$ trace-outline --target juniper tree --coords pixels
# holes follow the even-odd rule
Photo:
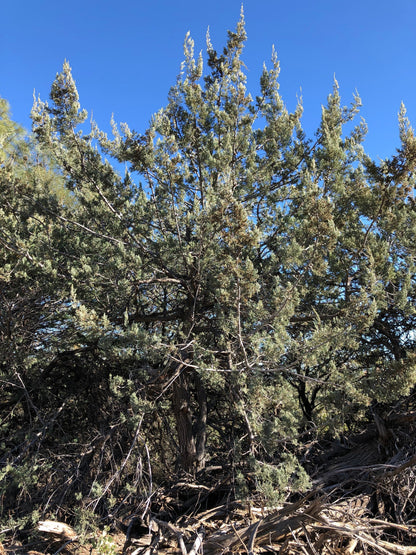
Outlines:
[[[109,498],[115,493],[129,499],[135,485],[144,491],[148,487],[136,469],[140,462],[140,452],[132,441],[138,428],[137,409],[130,395],[129,422],[125,425],[126,394],[119,379],[120,351],[115,367],[110,328],[97,305],[88,311],[75,298],[74,282],[82,292],[85,304],[96,302],[91,288],[86,286],[92,260],[88,255],[96,248],[102,249],[96,260],[103,260],[107,238],[100,244],[101,234],[95,234],[81,222],[87,222],[86,209],[75,195],[70,181],[59,165],[65,159],[58,154],[64,151],[64,125],[60,127],[62,142],[42,143],[41,153],[32,138],[10,119],[6,103],[2,101],[0,116],[0,303],[0,344],[1,422],[2,440],[0,448],[2,515],[4,527],[13,529],[34,521],[51,510],[58,518],[61,508],[79,504],[79,499],[93,492],[99,502],[101,486]],[[114,458],[129,449],[134,457],[134,466],[124,465],[128,483],[121,484],[110,475]],[[88,518],[88,511],[79,513],[79,520]]]
[[[61,298],[56,296],[57,291],[53,286],[60,278],[49,248],[54,231],[54,227],[47,224],[38,204],[46,205],[56,193],[66,194],[60,187],[60,177],[48,168],[46,160],[35,147],[30,137],[21,127],[11,120],[7,103],[0,98],[0,346],[1,432],[2,440],[0,448],[2,516],[11,518],[15,525],[21,524],[20,518],[30,518],[30,511],[22,511],[21,501],[35,493],[40,473],[37,463],[39,448],[52,421],[51,407],[44,402],[47,398],[47,385],[39,380],[40,371],[46,364],[54,342],[52,328],[56,333],[63,319]],[[44,473],[49,468],[45,464]]]
[[[48,284],[52,275],[57,275],[43,246],[48,242],[51,229],[48,229],[38,207],[40,199],[48,199],[51,190],[59,191],[59,178],[45,167],[45,160],[35,148],[28,135],[21,127],[11,120],[7,102],[0,98],[0,243],[1,247],[0,280],[1,285],[0,290],[2,310],[0,317],[1,351],[1,364],[10,378],[16,370],[23,380],[28,371],[24,362],[28,356],[34,356],[38,345],[41,344],[45,328],[52,325],[48,294],[50,290]]]
[[[372,401],[384,396],[376,387],[379,375],[391,377],[397,395],[407,391],[413,378],[413,314],[411,306],[414,284],[414,206],[413,201],[414,135],[402,112],[400,119],[402,147],[396,156],[377,167],[364,154],[365,123],[359,123],[347,134],[361,104],[357,95],[350,107],[343,107],[336,82],[322,113],[321,123],[313,140],[306,137],[301,125],[302,104],[290,114],[278,91],[279,62],[273,51],[270,69],[263,68],[257,96],[248,94],[242,54],[246,37],[243,16],[220,54],[207,36],[206,69],[202,55],[195,57],[192,38],[185,38],[185,60],[165,107],[156,114],[144,135],[115,124],[112,140],[94,126],[92,133],[82,134],[87,114],[81,108],[68,62],[53,84],[50,104],[37,100],[33,110],[34,132],[38,142],[60,169],[70,198],[58,206],[46,206],[43,213],[62,229],[65,240],[55,252],[55,266],[66,278],[59,296],[67,298],[70,321],[61,333],[63,344],[95,348],[118,368],[112,392],[134,385],[130,399],[136,416],[146,414],[149,441],[153,441],[149,423],[159,422],[158,433],[184,470],[202,469],[207,459],[255,464],[284,464],[283,451],[292,452],[299,433],[313,426],[340,430],[363,413]],[[130,166],[122,178],[100,151]]]

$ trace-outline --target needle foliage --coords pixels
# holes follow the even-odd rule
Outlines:
[[[89,514],[116,515],[133,499],[148,511],[155,486],[184,471],[193,474],[210,465],[222,465],[233,473],[236,495],[257,491],[276,501],[308,487],[308,477],[300,462],[306,442],[359,429],[375,403],[388,403],[410,392],[415,380],[415,187],[416,141],[403,106],[399,115],[400,147],[391,158],[375,163],[364,152],[365,122],[356,121],[361,102],[357,95],[344,107],[336,81],[322,109],[321,122],[313,138],[302,131],[302,103],[290,113],[279,93],[279,63],[273,50],[270,66],[263,68],[255,95],[247,90],[243,50],[246,38],[243,14],[222,51],[215,50],[208,35],[206,55],[195,56],[191,36],[185,37],[183,66],[165,105],[154,117],[143,135],[114,122],[112,138],[93,125],[89,132],[68,61],[53,83],[48,103],[37,98],[32,110],[33,132],[30,141],[10,119],[5,101],[0,104],[0,314],[1,424],[1,501],[3,514],[18,523],[37,506],[40,515],[70,511],[81,504]],[[118,171],[121,162],[127,168],[123,176]]]

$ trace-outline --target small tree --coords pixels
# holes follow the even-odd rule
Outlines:
[[[364,154],[365,123],[352,126],[361,102],[357,95],[350,107],[343,107],[336,81],[322,113],[321,123],[313,139],[308,139],[301,128],[302,105],[289,114],[278,91],[279,64],[273,51],[271,69],[263,68],[256,98],[248,94],[242,54],[246,37],[243,15],[220,55],[207,37],[207,69],[201,55],[195,59],[193,40],[186,36],[184,64],[166,106],[156,114],[144,135],[115,125],[112,140],[94,126],[90,134],[83,133],[87,113],[81,109],[68,62],[51,87],[51,104],[36,100],[32,114],[36,140],[50,166],[59,168],[53,175],[54,190],[47,189],[47,171],[42,178],[42,194],[35,203],[23,196],[25,208],[36,221],[36,232],[25,236],[24,251],[31,280],[39,279],[44,291],[39,312],[52,307],[42,331],[44,340],[33,359],[23,358],[32,375],[58,378],[59,387],[71,396],[79,410],[66,429],[76,422],[84,442],[94,446],[82,460],[96,508],[110,505],[123,489],[121,475],[136,476],[131,452],[140,460],[147,451],[159,478],[171,477],[172,467],[190,472],[202,470],[207,460],[233,463],[240,470],[256,469],[260,491],[270,491],[270,482],[283,498],[290,489],[306,486],[295,453],[303,433],[339,432],[359,421],[372,401],[387,399],[380,385],[388,378],[392,397],[408,392],[414,377],[414,191],[415,139],[403,109],[399,120],[402,146],[397,155],[377,166]],[[94,420],[90,410],[94,393],[99,398],[99,431],[92,440],[91,429],[79,423]],[[103,154],[130,166],[122,178]],[[26,217],[12,209],[14,238]],[[109,453],[94,476],[94,453]],[[147,496],[151,484],[150,470],[146,478],[136,482]],[[73,378],[84,379],[82,389],[73,390]],[[112,460],[118,460],[119,470],[111,475]]]

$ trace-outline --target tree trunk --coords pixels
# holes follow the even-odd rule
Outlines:
[[[179,453],[179,459],[178,461],[180,468],[188,472],[192,471],[196,458],[196,446],[192,423],[192,413],[190,403],[190,396],[187,370],[183,368],[178,377],[174,382],[173,387],[173,409],[175,418],[178,437]]]
[[[207,397],[204,385],[198,373],[195,373],[196,395],[199,407],[197,419],[195,427],[196,447],[196,471],[202,470],[205,466],[206,453],[205,449],[206,445],[206,435],[207,413]]]

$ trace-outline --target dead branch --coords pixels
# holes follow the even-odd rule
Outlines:
[[[51,533],[72,541],[76,539],[78,536],[74,529],[68,525],[64,523],[56,521],[46,520],[44,521],[39,521],[38,526],[38,531],[43,532]]]
[[[196,538],[192,547],[188,554],[189,555],[195,555],[199,552],[202,547],[205,534],[205,530],[202,526],[198,529]]]
[[[291,504],[283,509],[274,512],[263,519],[260,522],[231,533],[223,534],[216,533],[206,540],[204,547],[204,552],[206,555],[218,553],[227,549],[231,550],[236,548],[242,542],[245,546],[249,541],[255,529],[257,537],[256,545],[260,546],[272,542],[276,542],[280,541],[290,534],[294,530],[300,529],[303,523],[311,523],[319,513],[322,507],[322,501],[318,499],[314,501],[302,512],[297,514],[297,510],[306,503],[305,498],[299,502]]]

